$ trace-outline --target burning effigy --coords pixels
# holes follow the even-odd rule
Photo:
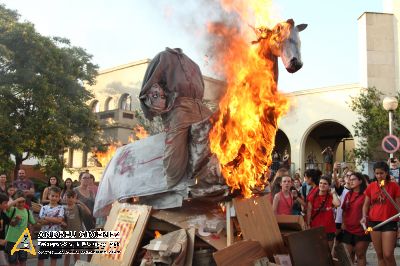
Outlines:
[[[156,115],[162,115],[167,132],[148,137],[119,148],[105,170],[99,188],[94,211],[94,215],[101,216],[105,206],[124,198],[139,197],[141,203],[149,205],[156,209],[172,208],[181,206],[183,199],[190,197],[204,197],[208,195],[226,195],[234,190],[238,190],[246,197],[250,197],[254,187],[263,185],[263,176],[270,165],[278,123],[290,106],[286,97],[277,90],[278,74],[278,58],[280,56],[287,71],[293,73],[302,67],[299,32],[307,28],[305,24],[296,25],[292,19],[277,24],[271,28],[264,26],[248,26],[246,22],[245,10],[234,6],[229,10],[236,13],[242,27],[217,22],[208,24],[209,33],[214,36],[213,59],[217,62],[215,70],[223,75],[227,85],[226,93],[220,102],[218,112],[212,115],[201,101],[204,89],[201,73],[197,65],[179,49],[169,49],[157,55],[150,64],[145,76],[140,97],[145,116],[150,119]]]
[[[262,186],[262,176],[271,164],[271,157],[279,120],[287,110],[289,105],[285,96],[278,92],[277,88],[278,74],[278,65],[277,58],[280,56],[288,72],[294,73],[302,67],[302,63],[299,49],[301,44],[297,33],[305,28],[305,24],[294,26],[294,20],[290,19],[285,22],[279,23],[272,29],[264,27],[254,28],[257,39],[250,45],[240,36],[240,32],[225,25],[210,25],[211,30],[224,39],[231,38],[226,51],[221,56],[221,60],[227,63],[223,64],[228,88],[226,94],[219,104],[219,116],[210,133],[211,147],[212,152],[216,154],[222,167],[222,173],[231,189],[240,189],[245,197],[250,197],[252,188],[256,186]]]
[[[287,71],[292,74],[302,68],[299,33],[306,28],[305,24],[296,25],[292,19],[278,23],[271,23],[261,1],[221,0],[221,6],[232,15],[231,19],[206,24],[211,42],[208,56],[213,64],[213,70],[226,82],[226,92],[219,102],[217,111],[211,114],[202,101],[204,85],[199,66],[179,49],[167,49],[159,53],[150,63],[145,75],[140,96],[142,108],[147,119],[162,116],[165,132],[144,138],[117,149],[104,172],[99,188],[94,209],[94,216],[105,216],[110,204],[114,203],[104,229],[109,230],[122,223],[115,214],[129,207],[142,222],[134,220],[136,232],[125,237],[136,236],[131,238],[133,255],[141,241],[146,251],[142,259],[142,265],[154,265],[161,261],[173,265],[192,265],[194,244],[200,237],[205,245],[212,246],[211,252],[218,250],[213,256],[218,265],[235,265],[248,265],[242,262],[268,257],[276,262],[290,259],[288,254],[281,259],[272,256],[286,252],[278,224],[266,195],[249,199],[254,192],[262,190],[264,183],[263,178],[271,163],[271,156],[280,119],[290,107],[286,97],[278,91],[278,58],[280,57]],[[160,229],[165,236],[150,241],[139,239],[146,226],[148,231]],[[304,229],[300,219],[293,217],[296,229]],[[115,200],[132,199],[135,204],[121,204]],[[231,216],[236,216],[239,228],[231,223]],[[317,240],[325,232],[319,230]],[[110,260],[104,260],[104,265],[109,265]],[[326,251],[326,246],[320,245]]]

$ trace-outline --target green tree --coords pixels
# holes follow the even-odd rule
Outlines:
[[[57,161],[62,164],[60,157],[67,147],[87,149],[93,146],[98,142],[99,128],[94,115],[86,103],[94,96],[84,88],[85,84],[94,85],[98,67],[91,62],[92,56],[88,54],[81,48],[72,46],[67,39],[45,37],[36,32],[34,25],[28,22],[20,22],[18,12],[7,9],[4,5],[0,5],[0,129],[0,148],[6,156],[15,155],[15,172],[23,161],[33,156],[44,161]]]
[[[154,121],[148,121],[150,120],[146,119],[142,111],[143,110],[135,110],[135,117],[137,120],[139,125],[143,127],[149,135],[154,135],[160,133],[164,131],[164,128],[160,116],[155,117],[153,120]]]
[[[358,97],[353,97],[350,103],[351,109],[358,114],[359,119],[353,126],[355,130],[355,136],[360,138],[360,143],[354,150],[354,156],[358,162],[370,160],[380,160],[385,159],[389,156],[382,151],[381,144],[383,138],[389,134],[388,113],[382,106],[383,94],[374,87],[363,90]],[[400,107],[394,112],[393,127],[393,134],[398,136],[400,121]],[[400,95],[397,95],[398,100]]]

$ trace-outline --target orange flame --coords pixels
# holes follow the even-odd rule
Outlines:
[[[225,203],[219,203],[219,206],[222,212],[225,213],[226,209],[226,207]]]
[[[157,230],[154,232],[155,238],[156,239],[162,236],[162,234],[158,231]]]
[[[107,151],[103,152],[99,151],[94,152],[96,158],[97,158],[98,162],[100,162],[103,167],[105,167],[111,159],[115,153],[118,148],[122,146],[122,142],[117,142],[115,143],[111,143],[108,147]],[[133,130],[133,134],[128,137],[128,142],[131,143],[135,142],[136,140],[145,138],[149,135],[145,129],[141,126],[137,125]]]
[[[122,146],[123,145],[119,142],[115,143],[111,143],[108,147],[107,151],[103,152],[102,151],[98,151],[94,152],[94,155],[97,160],[101,165],[103,167],[105,167],[111,159],[115,153],[118,148]]]
[[[142,126],[138,125],[134,128],[133,127],[133,132],[128,138],[128,142],[131,143],[135,142],[136,140],[145,138],[149,136],[148,132]]]
[[[148,132],[141,126],[137,125],[134,129],[136,137],[139,139],[141,139],[145,138],[149,136]]]
[[[269,44],[280,41],[274,36],[268,36],[267,27],[257,28],[259,33],[258,45],[251,45],[250,41],[243,36],[250,35],[244,33],[237,25],[233,26],[220,23],[209,24],[209,30],[219,42],[215,44],[218,49],[216,59],[217,70],[222,72],[226,79],[227,85],[227,91],[219,105],[219,115],[210,134],[211,149],[217,156],[221,165],[222,173],[231,189],[240,189],[243,195],[248,198],[252,195],[252,188],[262,184],[262,176],[272,162],[271,155],[274,146],[278,122],[280,118],[288,109],[289,105],[287,99],[281,94],[277,92],[277,58],[272,56]],[[235,11],[242,20],[242,24],[248,26],[243,20],[250,16],[243,12],[248,12],[250,6],[244,5],[242,8],[238,1],[223,0],[223,5],[231,11]],[[290,26],[288,23],[280,23],[282,30],[287,32],[279,36],[289,35]],[[257,6],[253,4],[253,15],[261,11]],[[269,20],[263,12],[265,21]],[[256,18],[263,17],[260,13]],[[250,27],[246,31],[253,31]],[[241,1],[245,4],[249,2]]]

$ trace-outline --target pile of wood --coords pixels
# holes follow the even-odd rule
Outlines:
[[[248,199],[236,198],[231,202],[220,204],[191,201],[186,203],[180,208],[168,210],[151,210],[150,206],[115,203],[108,218],[105,228],[106,231],[117,230],[123,230],[121,245],[122,254],[117,256],[105,255],[94,255],[90,264],[105,266],[119,265],[123,266],[136,265],[148,266],[153,265],[174,265],[178,266],[203,265],[249,266],[284,265],[334,265],[323,227],[304,231],[304,221],[302,217],[293,215],[274,216],[269,200],[265,196]],[[155,239],[155,231],[162,236]],[[341,261],[339,265],[346,265]]]

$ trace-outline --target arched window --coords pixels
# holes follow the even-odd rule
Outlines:
[[[120,103],[119,108],[123,110],[130,110],[128,111],[132,110],[132,99],[130,95],[128,94],[123,94],[120,99]]]
[[[132,99],[130,95],[127,97],[125,108],[123,109],[128,110],[132,110]]]
[[[134,93],[135,94],[131,95],[132,99],[132,105],[131,103],[132,110],[138,110],[142,107],[140,107],[139,95],[138,97],[139,93],[134,92]]]
[[[114,102],[112,97],[108,97],[105,102],[104,108],[105,106],[105,111],[114,110],[115,108]]]
[[[90,107],[92,111],[92,112],[97,113],[100,111],[100,105],[98,100],[94,100],[91,104]]]

